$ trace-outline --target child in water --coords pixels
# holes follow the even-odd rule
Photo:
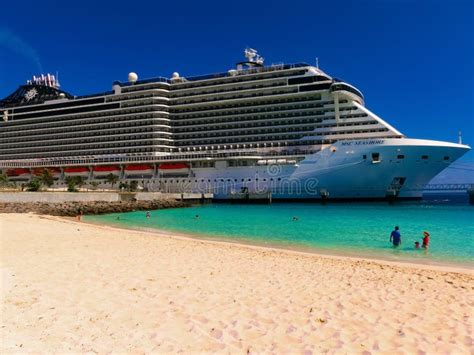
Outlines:
[[[420,249],[420,244],[417,240],[415,243],[415,249]]]

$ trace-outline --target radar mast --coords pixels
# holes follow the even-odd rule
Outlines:
[[[256,67],[263,67],[264,59],[263,57],[258,54],[257,50],[247,47],[244,51],[244,55],[247,60],[243,62],[237,63],[237,69],[239,70],[251,68]]]

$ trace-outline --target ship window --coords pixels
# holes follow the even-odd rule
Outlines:
[[[450,160],[450,157],[448,156],[444,156],[444,158],[442,159],[446,160]]]
[[[288,80],[288,84],[291,85],[297,84],[312,83],[313,81],[313,77],[303,77],[301,78],[293,78]]]
[[[372,161],[375,162],[380,162],[380,154],[378,153],[372,153]]]
[[[397,155],[397,159],[403,159],[406,157],[403,155]]]
[[[367,159],[367,155],[364,154],[363,157],[363,159]]]
[[[426,160],[428,159],[428,155],[423,155],[422,154],[421,159]]]

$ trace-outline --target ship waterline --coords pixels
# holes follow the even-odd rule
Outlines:
[[[64,185],[67,176],[80,176],[90,182],[97,180],[106,185],[108,175],[114,175],[120,180],[139,180],[141,188],[156,191],[213,193],[216,198],[226,199],[268,195],[275,199],[340,198],[419,198],[425,185],[436,175],[470,149],[467,145],[408,138],[366,108],[363,94],[352,85],[331,77],[320,69],[304,63],[265,66],[255,50],[246,49],[246,61],[225,73],[185,78],[174,72],[170,79],[162,78],[139,80],[136,74],[130,73],[128,83],[114,82],[112,91],[86,96],[74,96],[60,89],[57,79],[50,75],[34,78],[0,102],[3,120],[0,124],[0,168],[12,181],[26,182],[38,175],[38,169],[44,168],[55,173],[55,185]]]

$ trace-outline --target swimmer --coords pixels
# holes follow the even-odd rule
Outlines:
[[[430,233],[426,231],[424,231],[423,234],[424,238],[423,236],[422,246],[424,249],[428,249],[430,240]]]

